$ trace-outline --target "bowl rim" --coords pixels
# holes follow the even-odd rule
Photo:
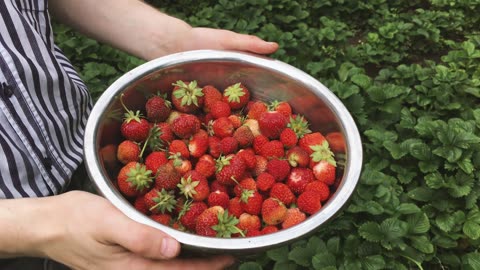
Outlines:
[[[302,237],[316,229],[322,224],[330,220],[347,203],[358,183],[362,166],[363,154],[360,134],[353,118],[342,102],[326,87],[316,79],[305,72],[287,63],[264,56],[243,52],[220,50],[196,50],[167,55],[147,62],[127,72],[110,85],[99,98],[92,109],[86,125],[84,140],[84,161],[90,178],[96,186],[98,191],[123,213],[133,220],[158,229],[173,237],[184,245],[207,250],[239,251],[253,249],[264,249],[282,245]],[[136,210],[113,186],[108,178],[101,169],[100,161],[97,154],[96,138],[98,134],[100,120],[103,112],[107,110],[119,93],[137,80],[157,70],[176,65],[203,61],[236,61],[268,69],[285,75],[301,82],[310,88],[338,118],[339,126],[344,135],[347,147],[344,177],[337,190],[319,212],[311,216],[302,223],[287,229],[283,229],[278,232],[260,236],[240,238],[224,238],[206,237],[180,231],[156,222]]]

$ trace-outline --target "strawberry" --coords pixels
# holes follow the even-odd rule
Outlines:
[[[269,104],[269,110],[274,111],[276,111],[280,113],[286,117],[286,119],[289,119],[292,114],[292,109],[289,103],[284,101],[281,101],[275,100]]]
[[[234,129],[233,125],[230,120],[226,117],[221,117],[213,121],[212,126],[213,135],[214,135],[220,138],[229,137],[233,135]]]
[[[117,177],[117,184],[119,189],[125,196],[130,197],[134,197],[147,192],[151,185],[153,181],[150,170],[147,170],[145,165],[137,162],[130,162],[123,166],[120,170]]]
[[[177,171],[172,165],[171,163],[165,163],[167,164],[160,165],[157,170],[156,172],[155,183],[155,187],[159,190],[165,189],[167,190],[171,190],[175,189],[178,183],[180,182],[181,176]]]
[[[280,183],[274,183],[272,187],[269,194],[271,198],[275,198],[279,200],[284,204],[288,206],[293,203],[296,198],[292,191],[290,189],[286,184]]]
[[[160,189],[154,188],[144,195],[144,202],[147,209],[153,213],[169,213],[173,211],[175,207],[177,202],[175,198],[174,191],[172,190],[168,191],[164,189],[158,190]]]
[[[186,173],[191,170],[192,170],[192,164],[190,160],[188,159],[183,159],[178,152],[176,155],[170,155],[169,158],[169,164],[171,164],[178,173],[183,176]]]
[[[212,115],[213,119],[217,119],[223,117],[229,117],[231,114],[231,109],[227,102],[221,101],[217,101],[215,102],[214,102],[210,109],[210,114]]]
[[[262,101],[254,101],[251,106],[250,106],[248,111],[247,116],[249,119],[254,119],[258,120],[259,119],[261,114],[268,111],[268,106]]]
[[[243,211],[250,214],[255,215],[260,215],[263,199],[262,195],[258,192],[257,191],[244,189],[240,197],[240,200]]]
[[[242,179],[246,169],[245,161],[241,158],[236,156],[230,157],[225,157],[221,156],[216,162],[216,166],[217,170],[216,174],[216,178],[222,185],[232,186],[236,183],[234,181],[237,179]]]
[[[173,84],[174,88],[172,92],[172,102],[174,106],[178,111],[186,113],[192,113],[196,112],[199,108],[203,106],[204,96],[202,89],[198,87],[197,81],[186,82],[180,80]]]
[[[182,194],[188,199],[193,199],[193,201],[202,201],[206,199],[209,195],[210,191],[207,179],[203,175],[196,171],[193,170],[188,172],[181,178],[180,183],[176,186],[180,189],[180,194]]]
[[[203,108],[204,112],[209,113],[213,105],[216,101],[222,101],[223,96],[221,92],[215,87],[211,85],[207,85],[202,88],[202,91],[204,95],[204,104]]]
[[[235,129],[239,128],[243,123],[244,121],[243,117],[237,116],[239,115],[232,114],[227,117],[230,121]]]
[[[255,167],[252,172],[254,176],[257,176],[266,171],[266,167],[268,163],[267,157],[266,159],[265,157],[259,155],[255,155],[256,160],[256,164]]]
[[[165,164],[168,163],[168,159],[165,152],[157,151],[149,153],[145,159],[145,164],[147,169],[152,171],[153,175],[155,175],[157,171],[160,166]]]
[[[308,214],[312,215],[319,211],[322,207],[321,202],[320,195],[317,193],[313,191],[305,191],[299,195],[296,202],[299,209],[301,211]]]
[[[245,119],[247,120],[243,121],[243,125],[248,126],[252,132],[252,133],[254,136],[255,137],[261,135],[261,134],[258,121],[255,119]]]
[[[223,155],[233,154],[233,153],[237,152],[238,148],[238,143],[236,139],[232,137],[225,137],[221,139],[220,144],[220,148],[222,152]]]
[[[280,113],[275,111],[268,111],[261,114],[258,120],[259,127],[261,134],[262,134],[271,139],[278,139],[283,129],[287,127],[287,118]]]
[[[118,160],[119,161],[123,164],[126,164],[130,162],[135,162],[140,160],[140,154],[141,150],[139,145],[135,142],[130,140],[124,140],[119,144],[117,148],[117,152],[116,156]]]
[[[169,143],[174,140],[174,134],[171,128],[171,125],[165,122],[161,122],[156,124],[160,131],[159,137],[161,141],[165,143]]]
[[[308,166],[310,161],[310,157],[308,153],[302,148],[298,146],[288,149],[286,153],[286,158],[288,161],[291,167],[306,167]]]
[[[244,235],[242,231],[235,226],[238,224],[238,220],[236,217],[229,214],[228,211],[219,206],[214,206],[209,208],[203,212],[198,217],[196,221],[195,230],[196,234],[204,236],[219,237],[231,237],[232,234],[239,233],[242,235]]]
[[[257,186],[258,190],[265,192],[269,191],[271,188],[275,183],[276,182],[274,177],[270,174],[266,172],[263,172],[257,176],[256,183],[257,181]]]
[[[263,144],[263,145],[258,153],[260,155],[268,159],[277,158],[283,158],[285,154],[285,149],[284,151],[283,143],[277,140],[273,140]]]
[[[281,159],[273,159],[269,161],[268,160],[266,172],[270,174],[274,177],[277,182],[283,181],[288,176],[290,172],[290,168],[291,168],[288,162],[288,161]]]
[[[201,123],[199,119],[194,115],[190,114],[182,114],[173,121],[171,125],[171,128],[175,135],[179,137],[180,138],[185,139],[191,136],[197,132],[201,127]]]
[[[302,222],[306,219],[306,214],[299,210],[299,208],[291,208],[287,210],[286,216],[284,220],[281,225],[282,227],[282,229],[286,229],[298,224]]]
[[[208,134],[205,130],[201,129],[192,136],[193,137],[189,140],[188,147],[188,152],[189,150],[191,156],[197,158],[201,157],[203,155],[207,152],[208,148]]]
[[[343,133],[337,132],[330,132],[332,133],[328,133],[325,137],[329,144],[332,151],[336,153],[345,153],[346,146],[344,138],[342,134]]]
[[[172,216],[169,214],[153,214],[149,216],[151,219],[159,223],[164,225],[169,226],[172,221]]]
[[[206,160],[199,160],[195,165],[195,170],[207,178],[209,178],[214,175],[216,170],[215,166],[215,162],[212,163]]]
[[[124,119],[121,125],[120,129],[122,136],[128,140],[131,140],[140,143],[146,140],[149,134],[150,129],[150,125],[148,121],[141,116],[140,110],[135,112],[131,110],[127,109],[127,108],[123,102],[123,98],[124,94],[122,94],[120,98],[121,104],[125,110]]]
[[[264,235],[273,233],[278,232],[279,229],[274,225],[268,225],[264,227],[260,232],[261,235]]]
[[[311,165],[312,169],[314,175],[317,180],[322,182],[328,185],[332,185],[335,181],[336,167],[331,163],[325,160],[323,160],[319,162],[314,162],[312,166]]]
[[[214,136],[210,136],[208,139],[208,152],[211,156],[215,158],[219,158],[222,153],[222,151],[220,143],[221,139],[218,137]]]
[[[149,210],[146,204],[145,205],[144,196],[146,195],[142,195],[135,198],[134,203],[134,208],[141,213],[146,214],[148,214]]]
[[[322,145],[326,140],[324,136],[319,132],[313,132],[315,133],[306,134],[301,138],[299,139],[298,144],[301,147],[310,155],[315,151],[310,147],[317,145]]]
[[[228,209],[229,213],[238,218],[239,218],[242,213],[246,213],[245,212],[242,207],[241,201],[239,197],[234,197],[229,200]]]
[[[225,192],[218,190],[211,192],[208,196],[207,200],[208,204],[209,207],[216,206],[216,205],[220,206],[225,209],[227,209],[229,205],[230,198],[228,194]]]
[[[233,110],[240,109],[246,105],[250,99],[250,92],[244,85],[240,83],[236,83],[236,84],[229,86],[224,90],[223,95],[223,101],[227,103]]]
[[[325,201],[329,198],[330,194],[330,190],[328,186],[328,185],[321,181],[315,181],[308,183],[306,187],[305,186],[305,191],[313,191],[319,194],[321,202],[323,202]]]
[[[212,192],[219,191],[225,192],[225,193],[229,194],[229,188],[227,186],[220,184],[218,180],[214,179],[210,184],[210,189]]]
[[[281,132],[280,137],[280,141],[284,144],[285,148],[289,148],[293,147],[297,144],[298,140],[296,133],[291,129],[290,128],[286,128]]]
[[[268,198],[262,203],[261,210],[261,214],[263,222],[268,225],[275,225],[279,224],[283,222],[286,216],[287,210],[286,206],[280,201],[274,198]]]
[[[248,190],[257,191],[257,188],[255,180],[252,178],[243,178],[238,184],[234,186],[234,194],[239,197],[241,197],[242,193],[244,190]]]
[[[289,121],[287,125],[287,127],[291,129],[296,133],[297,137],[297,138],[301,138],[305,135],[311,133],[312,131],[308,128],[309,124],[308,122],[303,116],[299,115],[292,115],[289,119]]]
[[[189,158],[190,156],[190,152],[186,143],[182,140],[178,140],[176,139],[171,142],[168,148],[168,152],[172,155],[174,155],[178,153],[182,158]]]
[[[174,110],[172,110],[169,116],[165,122],[170,125],[174,122],[173,121],[179,117],[184,114],[184,113]]]
[[[310,146],[310,149],[313,151],[310,156],[311,157],[311,161],[314,162],[326,161],[335,167],[336,165],[333,152],[331,151],[328,143],[325,139],[322,144],[318,144]]]
[[[249,233],[249,232],[256,231],[260,232],[259,231],[261,228],[261,221],[259,217],[259,216],[246,213],[242,213],[239,218],[239,222],[237,226],[240,230],[244,231],[247,235],[248,237]]]
[[[208,207],[204,202],[196,202],[186,201],[181,210],[178,216],[178,218],[181,224],[186,228],[193,231],[195,230],[195,226],[198,218]]]
[[[313,172],[308,168],[293,168],[290,173],[287,179],[286,183],[290,189],[294,194],[298,194],[303,193],[308,183],[313,182],[315,179]]]
[[[257,160],[256,159],[254,151],[250,149],[251,150],[246,149],[242,149],[238,151],[236,155],[244,160],[247,167],[247,169],[251,170],[255,168]]]
[[[242,148],[246,148],[250,146],[253,142],[254,138],[254,136],[251,130],[248,126],[242,125],[244,126],[241,126],[234,131],[233,136],[237,141],[239,146]]]
[[[145,107],[147,118],[150,122],[156,122],[154,123],[162,122],[166,120],[170,114],[171,110],[171,103],[168,99],[167,101],[165,95],[156,94],[158,95],[154,95],[147,100]]]
[[[259,154],[263,145],[270,141],[266,136],[262,135],[257,135],[259,136],[255,136],[252,143],[253,144],[253,148],[255,152],[255,153]],[[283,145],[282,146],[283,148]]]
[[[99,152],[99,156],[101,161],[105,167],[107,172],[109,173],[118,171],[120,169],[119,166],[117,155],[118,150],[118,146],[115,144],[108,144],[101,148]]]

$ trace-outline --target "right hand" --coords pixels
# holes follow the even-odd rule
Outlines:
[[[54,203],[55,212],[46,213],[45,218],[53,231],[47,242],[41,242],[37,248],[42,256],[49,257],[74,269],[84,270],[116,269],[187,269],[204,270],[222,269],[233,263],[233,258],[225,256],[218,256],[217,258],[195,259],[188,260],[172,259],[178,255],[180,250],[180,244],[168,235],[154,228],[135,222],[122,213],[104,198],[85,192],[74,191],[49,198],[47,203]]]

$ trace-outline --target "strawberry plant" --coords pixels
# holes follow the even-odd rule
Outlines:
[[[245,33],[254,33],[266,39],[279,42],[281,48],[271,57],[290,63],[317,78],[340,98],[354,117],[362,135],[365,160],[359,186],[345,209],[333,220],[310,237],[266,252],[241,263],[240,269],[480,269],[480,216],[479,212],[480,168],[480,37],[480,2],[471,0],[424,0],[402,1],[370,0],[360,1],[327,0],[271,1],[261,0],[203,1],[181,0],[173,2],[150,0],[149,3],[196,26],[219,27]],[[86,38],[61,25],[55,25],[57,42],[78,69],[95,98],[118,77],[142,61]],[[300,147],[286,153],[289,164],[302,163],[309,150]],[[209,206],[194,201],[188,210],[182,211],[184,219],[196,216]],[[276,180],[262,176],[261,189],[270,190]],[[221,215],[226,224],[234,224],[229,217],[240,202],[232,202],[232,211]],[[259,150],[268,139],[257,136],[251,145]],[[301,120],[286,125],[298,134],[302,132]],[[251,118],[257,118],[273,106],[259,106],[257,113],[252,112]],[[211,161],[206,160],[197,165],[212,174]],[[153,183],[145,170],[140,169],[145,176],[140,186]],[[256,162],[266,167],[268,162],[259,158]],[[232,130],[219,131],[231,136]],[[223,98],[217,94],[216,102]]]

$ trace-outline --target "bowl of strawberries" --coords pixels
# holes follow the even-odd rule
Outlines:
[[[232,51],[198,50],[169,55],[146,63],[123,75],[108,88],[97,101],[87,122],[84,151],[85,162],[89,176],[95,184],[99,192],[130,218],[163,231],[173,236],[187,249],[211,253],[250,254],[283,245],[310,235],[340,212],[354,191],[360,175],[362,163],[361,139],[353,118],[339,99],[319,81],[302,71],[283,62],[262,56]]]

